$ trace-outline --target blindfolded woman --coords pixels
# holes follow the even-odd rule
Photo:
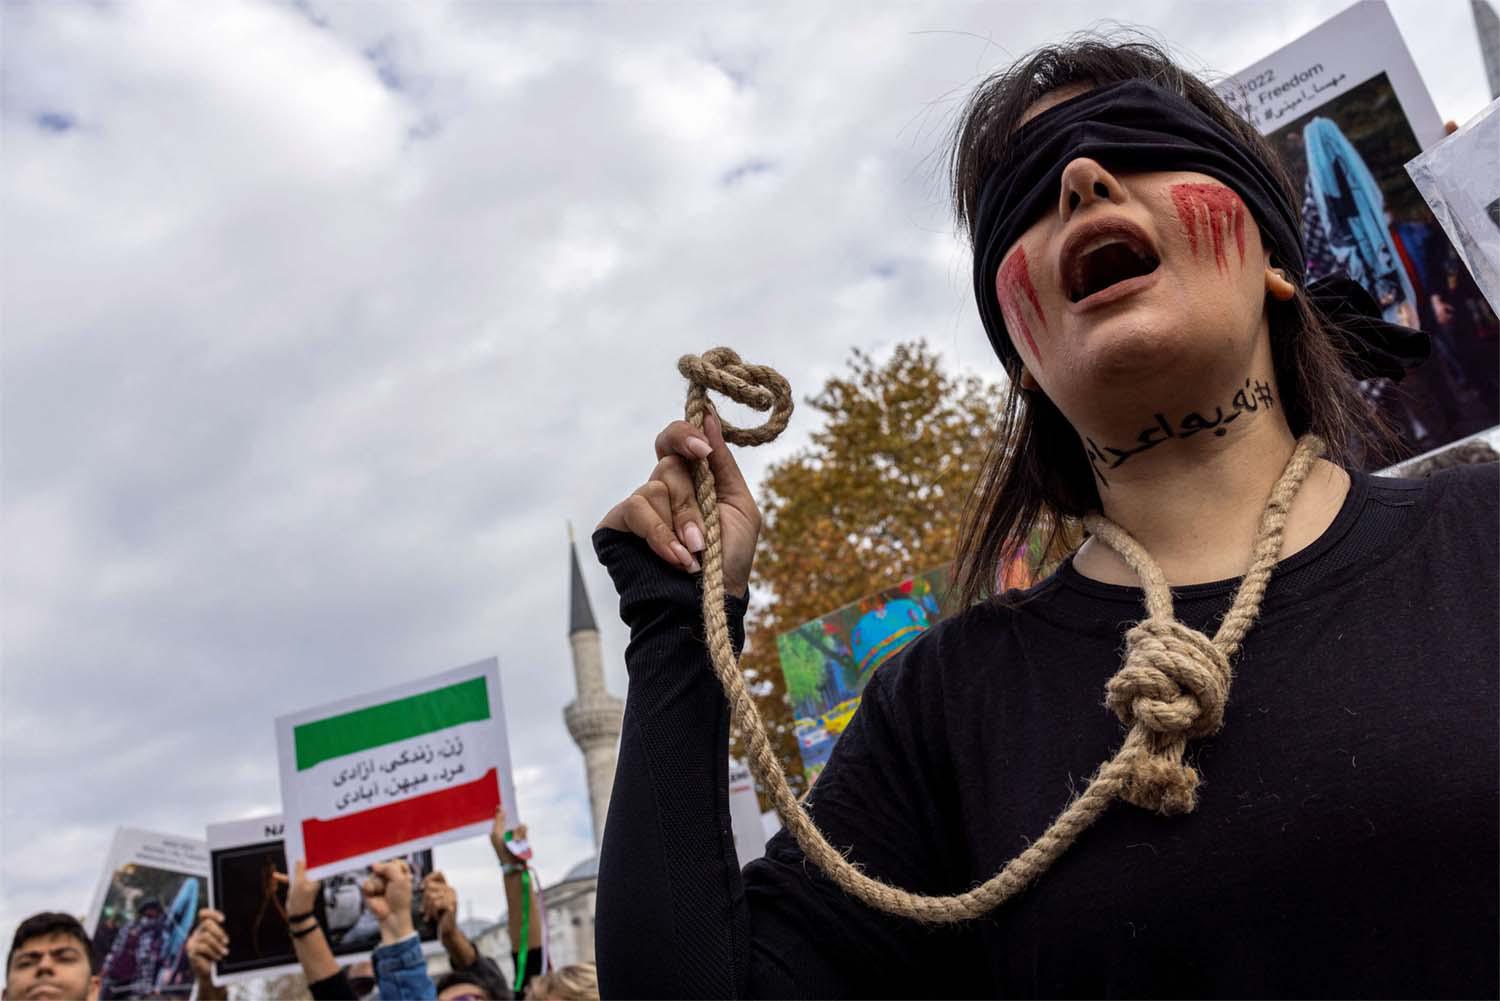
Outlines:
[[[731,625],[738,640],[759,514],[713,419],[665,428],[651,480],[602,521],[595,547],[614,578],[632,634],[625,728],[601,863],[596,940],[605,996],[1315,995],[1495,994],[1497,875],[1497,479],[1494,467],[1454,470],[1417,482],[1358,473],[1353,455],[1378,440],[1352,377],[1397,376],[1422,350],[1421,335],[1387,325],[1358,286],[1306,283],[1295,201],[1281,166],[1254,129],[1153,46],[1087,41],[1046,49],[982,85],[968,104],[953,147],[954,206],[972,241],[978,312],[1014,388],[988,468],[975,494],[958,564],[962,610],[878,670],[806,804],[812,821],[857,875],[783,832],[740,874],[726,817],[726,703],[706,664],[694,577],[702,536],[687,463],[706,454],[717,479]],[[1026,593],[993,596],[995,574],[1015,540],[1082,518],[1089,537],[1058,571]]]

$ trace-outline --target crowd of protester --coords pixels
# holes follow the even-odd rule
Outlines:
[[[277,873],[277,881],[284,886],[287,929],[311,999],[350,1001],[366,998],[450,1001],[506,1001],[510,999],[598,999],[597,975],[591,962],[544,971],[543,926],[537,895],[522,893],[522,881],[530,863],[510,850],[503,809],[497,811],[490,838],[504,874],[513,967],[520,975],[509,979],[495,960],[482,954],[458,925],[458,893],[440,870],[428,874],[420,883],[422,917],[436,928],[451,969],[435,980],[430,976],[414,920],[413,895],[418,888],[409,864],[401,859],[376,864],[362,886],[365,907],[379,923],[380,941],[368,961],[341,966],[316,915],[321,881],[307,878],[303,861],[296,861],[291,874]],[[6,966],[4,1001],[40,1001],[101,998],[101,970],[89,934],[77,918],[61,912],[41,912],[22,921],[14,935]],[[228,999],[227,988],[213,984],[214,964],[230,954],[225,915],[219,909],[203,908],[185,948],[201,1001]],[[513,832],[518,841],[525,842],[525,826]]]

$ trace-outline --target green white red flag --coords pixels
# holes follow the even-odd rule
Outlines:
[[[309,876],[316,878],[403,853],[488,832],[497,806],[505,804],[510,826],[519,823],[511,776],[497,661],[491,659],[467,667],[276,719],[288,859],[305,857]]]

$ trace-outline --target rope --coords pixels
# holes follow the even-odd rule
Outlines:
[[[842,890],[875,909],[927,923],[953,923],[982,917],[1040,876],[1117,798],[1165,814],[1191,812],[1196,804],[1197,772],[1182,761],[1187,740],[1215,733],[1220,727],[1232,675],[1229,663],[1255,618],[1282,546],[1288,510],[1324,444],[1312,435],[1302,438],[1265,504],[1249,567],[1213,640],[1175,620],[1166,577],[1144,549],[1122,529],[1098,514],[1087,516],[1085,526],[1142,577],[1148,616],[1126,633],[1125,663],[1106,685],[1106,703],[1129,728],[1121,746],[1038,839],[984,883],[953,896],[915,894],[870,877],[827,841],[791,790],[734,657],[725,607],[722,544],[715,483],[707,459],[693,460],[695,488],[705,527],[702,591],[706,641],[712,665],[728,700],[732,722],[747,742],[751,769],[801,850]],[[677,368],[689,381],[685,418],[701,431],[710,390],[770,415],[760,428],[742,429],[722,424],[726,442],[751,446],[773,440],[785,427],[793,405],[787,380],[768,367],[744,364],[734,351],[720,346],[700,356],[683,355]]]

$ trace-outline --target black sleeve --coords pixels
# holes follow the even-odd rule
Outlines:
[[[528,986],[536,977],[542,973],[543,950],[540,946],[526,952],[526,964],[523,976],[518,984],[512,984],[515,997],[524,997]],[[512,950],[513,970],[520,970],[520,954]]]
[[[618,763],[601,855],[596,918],[596,948],[603,997],[778,997],[919,994],[933,985],[932,972],[960,959],[958,932],[924,930],[913,923],[878,914],[851,899],[805,863],[785,834],[773,840],[766,859],[750,864],[741,880],[728,814],[727,785],[728,708],[703,646],[697,582],[661,562],[643,542],[625,533],[602,530],[594,535],[595,548],[621,595],[621,615],[632,632],[626,655],[629,684]],[[887,698],[873,682],[810,798],[815,819],[838,848],[853,846],[853,856],[871,874],[927,893],[952,891],[941,838],[931,830],[942,806],[924,803],[921,777],[932,756],[911,741],[922,727],[915,714],[903,726],[889,724]],[[742,643],[743,600],[727,604],[737,651]]]
[[[317,1001],[355,1001],[355,995],[348,979],[346,969],[340,968],[336,974],[318,981],[309,983],[309,990],[311,997]]]

